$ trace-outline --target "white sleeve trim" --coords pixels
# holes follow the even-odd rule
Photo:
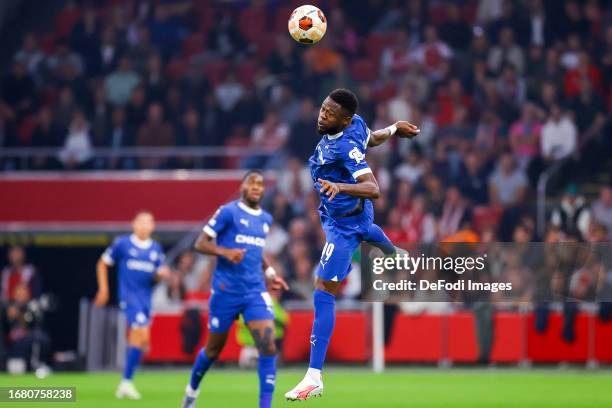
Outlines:
[[[217,237],[217,235],[216,231],[209,226],[210,225],[205,225],[203,229],[204,232],[210,236],[210,237],[215,238]]]
[[[361,169],[354,172],[352,175],[353,178],[356,179],[360,176],[368,173],[372,173],[372,170],[368,167]]]
[[[364,147],[364,150],[367,149],[371,135],[372,132],[371,131],[368,127],[367,130],[368,132],[367,137]]]
[[[105,251],[102,256],[102,260],[105,264],[109,266],[113,266],[115,262],[114,261],[108,252],[109,251]]]

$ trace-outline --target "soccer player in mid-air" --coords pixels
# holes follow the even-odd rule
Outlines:
[[[183,401],[183,408],[193,408],[198,395],[200,382],[207,371],[220,354],[226,342],[231,325],[241,314],[254,339],[259,354],[258,361],[258,372],[260,387],[259,408],[270,408],[276,380],[276,350],[274,335],[275,328],[274,323],[273,302],[267,290],[266,279],[273,289],[288,289],[287,284],[274,270],[265,259],[263,252],[267,235],[273,222],[272,216],[261,208],[260,204],[264,191],[264,176],[259,170],[249,170],[244,177],[241,186],[241,197],[220,207],[204,228],[195,244],[195,249],[199,252],[217,257],[217,264],[213,276],[211,296],[209,302],[209,317],[208,322],[209,334],[206,345],[197,355]]]
[[[123,377],[116,391],[116,398],[140,399],[141,395],[134,386],[132,379],[144,352],[148,350],[150,335],[150,317],[152,289],[157,280],[169,278],[169,269],[164,263],[164,254],[161,245],[151,238],[155,226],[153,214],[145,210],[137,213],[133,221],[133,233],[120,236],[116,238],[103,254],[97,264],[98,291],[94,303],[101,308],[107,303],[109,297],[108,280],[108,267],[116,265],[118,272],[120,308],[125,312],[129,326],[128,346],[124,368]]]
[[[379,197],[380,193],[378,184],[366,161],[366,148],[382,144],[392,136],[414,138],[419,132],[418,127],[402,120],[381,130],[371,131],[360,116],[356,115],[358,100],[349,89],[336,89],[330,93],[321,106],[317,123],[317,130],[322,137],[309,161],[309,166],[315,189],[319,191],[321,202],[319,209],[321,222],[326,238],[317,272],[314,296],[315,313],[310,341],[311,345],[309,368],[303,380],[285,395],[288,400],[305,400],[323,393],[323,385],[321,372],[335,322],[335,297],[342,280],[350,273],[352,255],[362,241],[366,241],[381,249],[386,254],[393,254],[395,249],[380,227],[373,223],[373,200]]]

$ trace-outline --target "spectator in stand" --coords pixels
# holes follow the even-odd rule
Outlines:
[[[526,196],[528,185],[527,178],[525,172],[518,167],[511,153],[507,152],[501,156],[498,166],[489,179],[489,199],[491,204],[505,207],[509,207],[521,204]]]
[[[47,59],[47,68],[50,72],[52,79],[56,79],[60,74],[64,65],[71,65],[73,70],[80,76],[84,70],[84,65],[81,56],[72,50],[66,40],[61,39],[56,41],[54,54]]]
[[[289,281],[289,285],[290,289],[289,294],[297,300],[311,301],[312,299],[314,288],[314,281],[313,266],[310,260],[305,257],[301,257],[295,260],[295,278]]]
[[[149,100],[162,102],[166,98],[168,85],[167,77],[163,71],[163,62],[160,55],[157,53],[153,53],[148,57],[145,76],[143,78],[142,85],[145,89]]]
[[[565,75],[564,86],[564,92],[566,97],[569,98],[577,96],[580,92],[580,83],[582,79],[590,80],[591,88],[598,94],[603,94],[603,89],[600,70],[592,63],[588,52],[582,51],[579,56],[579,60],[576,68],[568,70]]]
[[[15,120],[19,120],[36,108],[36,91],[35,84],[32,78],[28,73],[26,65],[19,60],[14,60],[12,66],[11,72],[3,78],[0,90],[0,98],[8,105],[7,108],[11,110],[11,115]]]
[[[109,101],[116,106],[125,106],[130,98],[134,89],[139,84],[140,79],[136,72],[132,71],[130,60],[127,56],[123,55],[119,60],[117,70],[107,77],[105,81],[105,86]]]
[[[416,108],[417,104],[415,88],[412,84],[406,83],[402,88],[400,93],[395,97],[389,100],[388,105],[388,116],[390,121],[394,122],[413,117],[413,110]]]
[[[449,2],[446,6],[446,19],[440,27],[440,38],[455,50],[465,50],[468,46],[470,42],[472,33],[469,24],[463,20],[459,6]]]
[[[234,73],[231,72],[226,74],[223,80],[215,89],[215,94],[218,104],[222,111],[228,114],[234,109],[244,93],[244,86],[238,82]]]
[[[569,116],[564,114],[559,105],[553,105],[551,109],[549,119],[542,128],[541,145],[541,150],[543,158],[548,162],[560,160],[570,156],[576,152],[577,146],[577,130],[575,125]]]
[[[246,55],[248,45],[234,21],[229,14],[228,10],[215,17],[214,22],[214,26],[208,31],[207,45],[217,58],[227,60],[236,60],[242,58]]]
[[[317,116],[317,111],[311,99],[305,98],[301,100],[300,115],[297,121],[292,125],[289,137],[287,148],[290,155],[297,158],[304,164],[312,154],[316,145],[317,141],[313,134],[314,130],[313,125],[315,123]]]
[[[96,56],[100,42],[100,26],[95,9],[91,8],[87,8],[84,12],[79,22],[74,26],[70,35],[70,44],[74,50],[80,54],[83,58],[85,66],[85,71],[89,74],[98,73],[99,67],[95,64],[98,62]]]
[[[41,63],[44,61],[45,55],[40,49],[35,33],[26,33],[24,37],[21,49],[15,54],[15,61],[18,61],[25,65],[28,73],[37,85],[42,83],[41,72]]]
[[[559,228],[565,233],[572,236],[586,237],[592,217],[592,213],[584,197],[579,194],[577,185],[573,184],[569,184],[566,188],[565,192],[560,203],[553,209],[550,220],[552,225]]]
[[[511,28],[507,27],[501,28],[499,44],[491,48],[487,60],[489,69],[496,74],[500,73],[503,67],[507,65],[513,65],[517,72],[520,76],[524,71],[525,59],[523,51],[514,41],[514,34]]]
[[[421,152],[417,145],[409,151],[404,160],[396,169],[394,175],[399,181],[406,181],[413,185],[418,182],[424,171],[423,161]]]
[[[600,186],[599,197],[592,205],[593,219],[607,228],[608,235],[608,239],[612,241],[612,183]]]
[[[483,165],[481,158],[476,151],[471,151],[466,155],[461,173],[457,180],[459,190],[463,196],[467,199],[474,205],[484,205],[488,203],[488,188],[487,181],[488,171]]]
[[[600,96],[593,92],[591,81],[584,77],[580,79],[580,94],[569,100],[568,106],[575,115],[576,123],[578,129],[582,134],[590,128],[597,123],[605,121],[604,113],[605,109],[603,102]]]
[[[93,92],[93,106],[88,109],[89,116],[91,119],[91,134],[94,145],[99,146],[108,146],[111,140],[107,139],[112,107],[108,101],[106,96],[106,92],[104,87],[100,85]]]
[[[405,240],[400,242],[427,243],[433,242],[436,237],[436,221],[432,214],[428,211],[426,199],[422,194],[419,194],[414,197],[409,211],[405,213],[401,220],[402,230],[406,232]]]
[[[146,91],[143,85],[137,85],[134,89],[126,106],[126,118],[127,126],[134,134],[144,122],[147,114],[147,96]]]
[[[269,166],[274,167],[280,164],[285,146],[289,137],[289,128],[287,124],[281,121],[278,115],[275,111],[269,111],[266,115],[263,122],[255,126],[251,134],[250,142],[250,146],[255,149],[261,149],[269,155],[261,156],[253,156],[245,162],[245,167],[264,167]],[[272,154],[274,157],[267,157]]]
[[[460,229],[461,225],[467,220],[471,220],[471,213],[466,202],[462,196],[459,189],[455,186],[450,186],[446,192],[446,198],[442,208],[442,212],[437,225],[437,238],[442,239],[456,234]]]
[[[37,299],[42,293],[42,285],[41,280],[35,268],[32,264],[27,262],[26,253],[24,248],[20,246],[13,246],[8,249],[7,259],[8,257],[8,265],[3,268],[0,277],[0,302],[7,302],[15,298],[17,287],[22,284],[25,285],[28,292],[28,296],[27,300]]]
[[[425,27],[424,36],[424,42],[420,45],[412,52],[410,57],[411,61],[417,63],[424,69],[430,80],[435,82],[441,80],[444,76],[448,68],[448,64],[453,56],[453,52],[444,41],[439,40],[437,30],[434,26],[430,25]]]
[[[37,117],[37,125],[32,136],[32,147],[58,147],[62,145],[63,139],[61,131],[54,125],[52,111],[49,107],[43,106],[39,111]]]
[[[157,53],[155,47],[151,42],[149,29],[144,25],[139,25],[136,31],[136,35],[134,41],[129,48],[127,52],[131,60],[132,65],[136,72],[143,76],[147,73],[147,68],[149,64],[149,58]]]
[[[74,114],[73,118],[68,129],[68,133],[64,142],[63,146],[58,155],[58,159],[63,165],[65,169],[86,169],[92,166],[91,160],[93,156],[92,142],[90,134],[90,125],[83,111],[77,110]]]
[[[526,170],[530,162],[539,155],[540,139],[543,125],[539,119],[540,114],[534,104],[526,102],[523,106],[521,118],[513,123],[509,130],[510,143],[514,156],[517,161],[520,168]]]
[[[280,35],[275,38],[276,45],[275,49],[268,58],[267,65],[269,72],[276,76],[280,82],[296,87],[295,81],[302,76],[303,64],[299,48],[295,47],[290,38],[285,35]]]
[[[171,146],[175,145],[175,132],[173,126],[164,119],[164,110],[161,104],[156,102],[149,104],[146,122],[140,126],[137,136],[137,145],[142,146]]]

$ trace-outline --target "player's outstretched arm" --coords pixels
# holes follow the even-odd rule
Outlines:
[[[98,289],[96,296],[94,300],[94,304],[99,307],[103,307],[107,303],[109,298],[108,281],[108,266],[101,257],[96,266],[96,273],[97,277]]]
[[[210,236],[206,233],[202,232],[194,244],[194,248],[196,251],[204,254],[223,257],[227,259],[231,262],[237,264],[241,262],[247,249],[241,248],[227,248],[219,246],[215,243],[214,238]]]
[[[414,138],[419,134],[420,130],[417,126],[408,122],[404,121],[399,121],[394,124],[383,129],[372,131],[369,138],[368,145],[370,147],[374,147],[382,144],[386,142],[391,136],[395,135],[401,138]]]
[[[324,193],[328,196],[330,201],[339,193],[361,198],[376,199],[380,196],[380,190],[377,182],[373,174],[370,172],[357,177],[357,184],[340,183],[336,183],[320,179],[317,179],[321,185],[320,192]]]

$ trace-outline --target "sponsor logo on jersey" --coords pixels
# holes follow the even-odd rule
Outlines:
[[[249,221],[247,219],[241,218],[240,221],[240,223],[246,226],[247,227],[249,227]]]
[[[155,265],[151,262],[132,259],[131,259],[127,261],[127,268],[133,270],[138,270],[150,273],[153,273],[155,269]]]
[[[354,147],[349,153],[349,157],[355,160],[357,163],[358,164],[365,159],[365,155],[361,152],[359,151],[358,147]]]
[[[235,242],[237,243],[241,243],[263,247],[265,246],[265,239],[260,237],[256,237],[248,235],[238,234],[235,238]]]
[[[269,228],[270,229],[268,224],[266,223],[263,224],[263,229],[264,233],[268,234],[267,233],[269,232]]]

